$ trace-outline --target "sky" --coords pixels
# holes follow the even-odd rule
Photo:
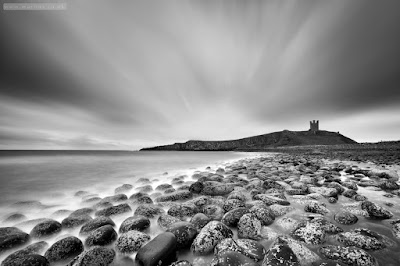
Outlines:
[[[309,120],[320,120],[320,129],[338,132],[359,142],[371,142],[400,139],[400,1],[349,0],[321,1],[317,0],[213,1],[152,1],[117,1],[87,0],[67,2],[67,10],[49,11],[0,11],[0,149],[122,149],[135,150],[144,147],[194,140],[223,140],[240,138],[283,130],[309,130]]]

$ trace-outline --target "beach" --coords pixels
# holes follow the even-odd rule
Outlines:
[[[317,154],[277,153],[191,152],[140,152],[140,159],[124,154],[97,154],[93,164],[93,154],[46,154],[48,159],[27,157],[3,157],[2,167],[14,168],[14,182],[10,182],[1,202],[1,231],[0,260],[3,265],[20,265],[24,261],[35,261],[42,265],[168,265],[334,265],[398,265],[400,258],[397,252],[400,242],[400,192],[398,182],[399,164],[385,164],[366,158],[361,162]],[[44,163],[48,164],[31,181],[26,193],[16,194],[22,165],[32,173]],[[50,179],[56,174],[69,173],[56,181]],[[58,172],[50,167],[52,163],[58,165]],[[49,178],[43,179],[45,172]]]

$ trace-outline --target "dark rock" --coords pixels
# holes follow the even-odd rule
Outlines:
[[[101,200],[101,198],[96,196],[97,197],[92,197],[83,199],[82,202],[83,203],[91,203],[100,202]]]
[[[72,217],[76,217],[85,215],[89,215],[94,212],[94,209],[90,208],[80,208],[82,209],[78,209],[73,212],[68,216]]]
[[[158,185],[155,189],[156,190],[165,190],[171,188],[173,188],[172,185],[168,184],[162,184]]]
[[[226,184],[218,182],[213,182],[206,185],[205,184],[201,192],[202,194],[207,195],[213,196],[224,195],[231,193],[234,189],[234,186],[230,184]]]
[[[106,197],[101,200],[101,202],[109,202],[114,203],[126,201],[128,199],[126,195],[124,194],[117,194],[115,195]]]
[[[101,216],[96,218],[95,218],[92,220],[83,225],[80,230],[79,234],[83,236],[86,235],[87,235],[94,230],[101,227],[105,225],[108,225],[115,226],[115,223],[108,217]]]
[[[103,226],[98,228],[89,233],[89,234],[85,241],[85,245],[89,247],[96,246],[103,246],[108,245],[115,241],[117,238],[117,234],[113,227],[110,225],[105,225]]]
[[[170,232],[174,234],[176,238],[177,244],[176,248],[179,250],[181,249],[188,248],[190,247],[197,234],[197,230],[194,225],[189,222],[176,222],[178,223],[174,223],[167,228],[167,232]]]
[[[140,265],[149,266],[167,265],[172,262],[176,259],[176,246],[177,242],[174,234],[169,232],[165,232],[158,235],[152,240],[142,247],[139,250],[135,258]]]
[[[231,238],[233,235],[233,233],[227,226],[220,222],[216,221],[211,221],[201,230],[193,242],[191,248],[195,254],[206,254],[211,253],[218,242],[225,238]]]
[[[329,203],[333,203],[332,204],[337,202],[339,200],[335,197],[329,197],[328,200]]]
[[[132,210],[128,204],[125,203],[110,207],[100,210],[95,213],[96,216],[107,216],[105,217],[119,215],[124,213],[132,211]]]
[[[12,222],[19,222],[25,220],[27,220],[27,217],[24,215],[19,213],[16,213],[9,215],[3,222],[7,223]]]
[[[358,188],[357,184],[353,181],[349,181],[345,182],[342,182],[342,186],[343,186],[349,189],[356,191],[358,190]]]
[[[208,223],[212,220],[209,217],[202,213],[197,213],[191,218],[190,222],[194,225],[198,232]]]
[[[189,199],[192,197],[192,193],[188,191],[176,191],[170,194],[160,196],[155,199],[156,202],[176,201],[177,201]]]
[[[137,181],[137,183],[148,183],[151,181],[147,178],[139,178]]]
[[[27,255],[40,253],[45,250],[48,246],[48,245],[45,241],[41,241],[30,245],[23,249],[17,251],[11,254],[5,258],[1,264],[3,266],[13,266],[22,265],[22,263],[25,259]]]
[[[133,200],[132,201],[133,204],[152,204],[154,203],[152,199],[149,196],[145,195]]]
[[[132,230],[124,233],[120,235],[115,245],[116,249],[121,253],[126,254],[131,254],[139,250],[146,242],[150,240],[150,236],[144,233],[138,231]]]
[[[396,190],[400,188],[400,187],[395,181],[391,180],[386,180],[379,182],[378,186],[382,189],[385,190]]]
[[[141,197],[146,196],[150,196],[146,193],[140,192],[139,192],[132,194],[129,198],[129,200],[135,200]]]
[[[7,250],[20,246],[28,242],[30,237],[28,237],[30,236],[19,229],[15,227],[1,227],[0,230],[0,253]]]
[[[377,219],[389,219],[393,217],[393,214],[389,211],[378,205],[372,202],[368,201],[365,201],[361,203],[361,209],[367,211],[369,216],[372,218]]]
[[[148,218],[154,218],[155,215],[159,215],[164,213],[164,210],[160,207],[153,204],[144,204],[138,206],[134,213],[134,215],[142,215]]]
[[[48,266],[50,265],[47,259],[44,257],[38,254],[27,254],[21,262],[20,266],[33,266],[31,265],[38,266]]]
[[[60,223],[54,220],[50,219],[46,219],[45,221],[41,222],[34,227],[30,232],[30,236],[34,238],[46,238],[58,233],[61,232],[62,226]]]
[[[236,243],[240,249],[239,252],[250,258],[255,261],[260,261],[264,259],[266,252],[265,248],[261,244],[254,240],[248,239],[238,239],[237,238]]]
[[[50,263],[57,262],[61,262],[73,259],[75,257],[81,253],[84,249],[83,245],[81,241],[81,240],[76,237],[72,236],[70,236],[62,239],[54,243],[46,252],[44,256],[45,256]]]
[[[357,195],[357,192],[356,191],[351,189],[348,189],[342,193],[342,195],[349,198],[353,198],[353,196]]]
[[[120,227],[119,229],[119,233],[124,233],[129,231],[132,230],[142,231],[150,227],[150,221],[147,217],[139,215],[134,215],[136,216],[129,217],[122,222]]]
[[[328,213],[329,213],[329,211],[326,207],[324,203],[319,203],[314,201],[310,201],[304,208],[304,211],[324,215]]]
[[[237,199],[243,202],[246,202],[247,198],[246,199],[246,194],[242,191],[234,191],[230,193],[227,198],[228,200],[233,199]]]
[[[339,223],[342,224],[346,225],[350,225],[355,224],[358,220],[357,216],[350,212],[346,211],[338,211],[334,216],[334,220]]]
[[[273,196],[266,194],[258,194],[254,196],[253,199],[258,200],[265,202],[263,203],[269,206],[275,204],[283,205],[286,206],[291,204],[287,201],[287,200],[279,198],[280,197]]]
[[[301,266],[309,266],[318,265],[317,262],[321,260],[319,256],[314,252],[309,249],[306,245],[286,235],[282,235],[277,237],[273,245],[278,244],[283,244],[288,246],[293,252],[296,256]]]
[[[237,227],[238,225],[238,237],[241,238],[246,238],[258,240],[261,239],[261,231],[262,225],[260,221],[254,214],[248,213],[242,216],[239,221]]]
[[[198,213],[199,211],[196,205],[192,204],[182,203],[184,204],[180,204],[172,206],[168,209],[167,213],[172,216],[177,217],[182,219],[186,217],[191,217]]]
[[[386,247],[385,241],[385,237],[379,234],[367,229],[362,228],[358,228],[351,231],[338,234],[336,237],[337,240],[342,243],[346,246],[355,246],[367,250],[377,250],[382,249]]]
[[[258,264],[251,259],[242,254],[243,253],[232,251],[223,251],[225,252],[218,253],[212,261],[211,264],[213,266],[257,266]]]
[[[362,195],[356,194],[358,195],[355,195],[351,198],[357,201],[363,201],[367,200],[367,197],[366,197]]]
[[[282,190],[286,189],[284,187],[275,181],[273,180],[265,180],[263,184],[263,188],[266,189],[274,188],[275,189]]]
[[[110,265],[113,261],[115,256],[115,251],[104,247],[96,246],[97,247],[93,247],[88,250],[83,252],[70,263],[69,262],[68,266],[106,266]]]
[[[99,210],[104,209],[110,207],[111,207],[114,205],[110,202],[100,202],[96,203],[93,207],[94,209]]]
[[[157,222],[160,227],[164,230],[167,230],[169,226],[173,224],[182,221],[179,218],[172,216],[168,214],[161,214],[158,219]]]
[[[117,194],[123,192],[127,192],[131,190],[132,188],[133,190],[133,186],[129,184],[124,184],[118,187],[114,190],[115,194]]]
[[[224,211],[220,206],[216,205],[207,205],[203,207],[203,213],[211,219],[214,220],[220,221],[224,215],[225,212]]]
[[[77,191],[74,195],[75,196],[80,197],[87,196],[85,195],[91,194],[87,191]]]
[[[321,223],[314,221],[309,221],[311,222],[303,222],[298,225],[296,229],[292,232],[292,236],[296,239],[297,239],[307,244],[311,244],[316,245],[323,243],[326,235],[326,232],[323,227]]]
[[[266,255],[262,264],[264,266],[300,266],[300,264],[296,256],[292,250],[288,245],[282,244],[275,244],[268,250]]]
[[[362,266],[377,266],[378,264],[375,258],[365,251],[361,249],[354,247],[343,247],[339,246],[327,245],[319,249],[320,253],[324,255],[325,257],[329,259],[338,261],[347,265]]]
[[[83,215],[79,216],[70,216],[62,220],[61,224],[63,228],[73,228],[84,224],[92,220],[92,217],[88,215]]]
[[[396,238],[399,239],[400,239],[400,219],[396,219],[396,220],[390,222],[390,223],[392,226],[393,233]]]
[[[245,214],[250,212],[251,211],[247,208],[236,208],[224,214],[222,218],[221,222],[228,226],[235,227],[236,227],[241,217]]]
[[[147,193],[153,191],[153,189],[151,185],[146,185],[144,186],[139,187],[135,188],[140,192],[143,193]]]
[[[294,210],[295,210],[295,208],[291,206],[284,206],[276,204],[269,206],[271,210],[275,217],[277,217],[282,216]]]
[[[165,190],[164,193],[165,194],[170,194],[176,191],[174,188],[169,188]]]
[[[236,208],[245,207],[245,203],[241,200],[237,199],[227,199],[224,204],[223,206],[223,210],[226,212],[230,211],[231,210]]]

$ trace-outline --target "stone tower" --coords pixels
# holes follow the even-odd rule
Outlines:
[[[314,121],[310,121],[310,131],[314,132],[314,133],[319,130],[319,120],[312,120]]]

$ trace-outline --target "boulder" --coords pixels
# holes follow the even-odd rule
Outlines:
[[[319,250],[322,255],[329,259],[339,261],[337,262],[343,263],[347,265],[362,266],[377,266],[378,264],[376,259],[368,253],[362,249],[355,247],[344,247],[338,246],[328,245],[320,248]]]
[[[89,215],[94,212],[94,209],[92,208],[81,208],[79,209],[78,209],[72,212],[69,216],[72,217],[77,217],[85,215]]]
[[[303,222],[298,225],[296,229],[292,232],[292,236],[296,239],[297,239],[307,244],[317,245],[323,243],[325,239],[326,233],[324,229],[321,224],[321,223],[313,221],[306,221],[308,222]]]
[[[133,189],[133,186],[130,184],[124,184],[120,186],[116,188],[115,187],[114,193],[116,194],[124,192],[127,192]]]
[[[389,211],[382,207],[372,202],[368,201],[365,201],[361,203],[361,209],[367,211],[367,212],[370,217],[370,218],[379,219],[389,219],[393,217],[393,214]]]
[[[325,197],[334,197],[338,195],[339,193],[337,189],[335,188],[319,187],[313,186],[309,186],[308,189],[309,192],[312,193],[317,193]]]
[[[230,211],[224,214],[221,220],[221,222],[228,226],[232,227],[236,227],[241,217],[245,214],[250,212],[251,211],[247,208],[243,208],[245,207],[241,208],[237,208]]]
[[[192,198],[193,194],[189,191],[176,191],[169,194],[160,196],[155,199],[156,202],[160,202],[175,201],[179,201],[188,199]]]
[[[254,200],[260,200],[264,202],[264,204],[268,205],[269,206],[275,204],[282,205],[286,206],[291,204],[286,200],[281,198],[280,198],[276,196],[272,196],[267,194],[258,194],[253,197]]]
[[[115,224],[112,220],[112,219],[108,217],[101,216],[96,218],[84,224],[81,228],[79,234],[80,235],[82,236],[87,235],[94,230],[102,226],[107,225],[115,226]]]
[[[250,213],[251,213],[257,217],[257,219],[259,219],[262,224],[262,225],[266,226],[272,224],[275,219],[275,217],[272,211],[269,207],[265,206],[252,206],[254,207],[250,208]]]
[[[125,232],[120,235],[115,245],[117,251],[123,254],[131,254],[139,250],[145,243],[151,239],[150,236],[144,233],[135,230],[131,230],[126,232]]]
[[[23,245],[29,241],[30,237],[28,234],[15,227],[1,227],[0,230],[0,253],[1,253],[10,249]]]
[[[233,209],[241,207],[245,207],[245,203],[241,200],[237,199],[227,199],[224,204],[223,206],[223,210],[226,212],[227,212]]]
[[[94,214],[97,216],[106,216],[106,217],[119,215],[122,214],[129,212],[133,211],[132,210],[128,204],[124,203],[118,205],[109,207],[98,211]]]
[[[115,195],[106,197],[101,200],[101,202],[109,202],[114,203],[126,201],[128,199],[126,195],[124,194],[117,194]]]
[[[161,214],[158,219],[157,222],[160,227],[164,230],[167,230],[169,226],[175,223],[183,221],[178,218],[170,215],[168,214]]]
[[[262,266],[300,266],[300,264],[296,256],[289,246],[284,244],[275,244],[268,250],[263,261]]]
[[[305,245],[298,241],[297,241],[290,237],[286,235],[282,235],[277,237],[274,243],[279,244],[284,244],[288,246],[293,252],[296,256],[300,265],[303,266],[312,266],[317,265],[317,262],[321,260],[319,256],[313,251],[311,250]]]
[[[261,231],[262,225],[260,221],[254,214],[248,213],[243,215],[240,219],[238,223],[238,237],[241,238],[247,238],[257,240],[261,239]]]
[[[46,220],[41,222],[34,227],[30,232],[30,236],[34,238],[40,238],[38,239],[50,237],[61,232],[62,226],[60,223],[54,220],[50,219],[46,219]]]
[[[122,222],[119,229],[119,233],[123,233],[127,232],[131,230],[142,231],[150,227],[150,221],[147,217],[140,215],[134,215],[136,216],[129,217]]]
[[[76,237],[72,236],[69,236],[57,241],[46,251],[44,255],[50,263],[68,262],[68,260],[71,260],[82,252],[83,252],[84,248],[81,240]]]
[[[387,240],[384,236],[367,229],[362,228],[358,228],[351,231],[338,234],[336,237],[337,240],[342,243],[346,246],[353,246],[367,250],[377,250],[385,248]]]
[[[223,239],[232,237],[233,233],[227,226],[220,222],[216,221],[211,221],[204,227],[201,230],[194,240],[191,247],[195,254],[207,254],[212,252],[217,243]]]
[[[351,212],[342,210],[342,211],[337,212],[334,216],[334,220],[339,223],[342,224],[346,225],[350,225],[355,224],[358,220],[357,216],[352,213]]]
[[[234,186],[231,184],[226,184],[218,182],[211,182],[206,185],[205,183],[201,192],[202,194],[207,195],[213,196],[226,195],[230,193],[234,190]]]
[[[172,262],[176,259],[176,248],[177,242],[174,234],[169,232],[165,232],[160,234],[153,239],[145,245],[139,249],[135,258],[135,259],[140,265],[147,266],[167,265]]]
[[[203,207],[203,213],[207,216],[212,220],[215,220],[220,221],[224,215],[225,212],[224,211],[220,206],[216,205],[207,205]]]
[[[95,246],[83,252],[67,265],[70,266],[106,266],[110,265],[113,261],[115,256],[115,251],[111,249],[99,246]]]
[[[61,224],[63,228],[72,228],[80,226],[92,220],[92,217],[86,214],[79,216],[69,216],[62,220]]]
[[[43,252],[48,246],[48,245],[45,241],[41,241],[30,245],[26,247],[25,248],[12,253],[3,260],[1,264],[3,266],[11,266],[22,265],[23,261],[26,259],[27,255],[36,254]]]
[[[399,239],[400,239],[400,219],[396,219],[398,220],[395,220],[391,222],[392,228],[393,233],[396,238]]]
[[[304,211],[324,215],[330,212],[326,207],[327,206],[323,203],[319,203],[314,201],[310,201],[304,208]]]
[[[117,234],[113,227],[110,225],[105,225],[96,229],[89,233],[89,234],[85,241],[85,245],[89,247],[96,246],[103,246],[108,245],[115,241],[117,238]]]
[[[194,226],[197,230],[198,232],[207,224],[212,220],[209,217],[202,213],[197,213],[192,217],[190,221]]]
[[[48,266],[50,265],[48,261],[45,257],[38,254],[29,254],[25,256],[19,265],[20,266],[33,266],[31,265],[40,266]]]
[[[197,230],[195,226],[189,222],[178,222],[171,225],[170,225],[166,232],[172,232],[175,236],[177,244],[176,245],[177,250],[188,248],[190,247],[193,241],[197,235]]]
[[[135,211],[134,210],[134,215],[140,215],[144,216],[148,218],[154,218],[155,215],[158,215],[164,213],[164,210],[160,207],[156,205],[152,204],[142,204],[144,205],[139,205]]]
[[[187,217],[191,217],[197,213],[199,212],[199,211],[196,205],[192,204],[184,203],[182,204],[177,204],[170,207],[167,212],[169,215],[183,219]]]
[[[259,266],[256,262],[239,252],[231,251],[223,251],[225,252],[218,253],[214,258],[211,263],[211,266]]]

